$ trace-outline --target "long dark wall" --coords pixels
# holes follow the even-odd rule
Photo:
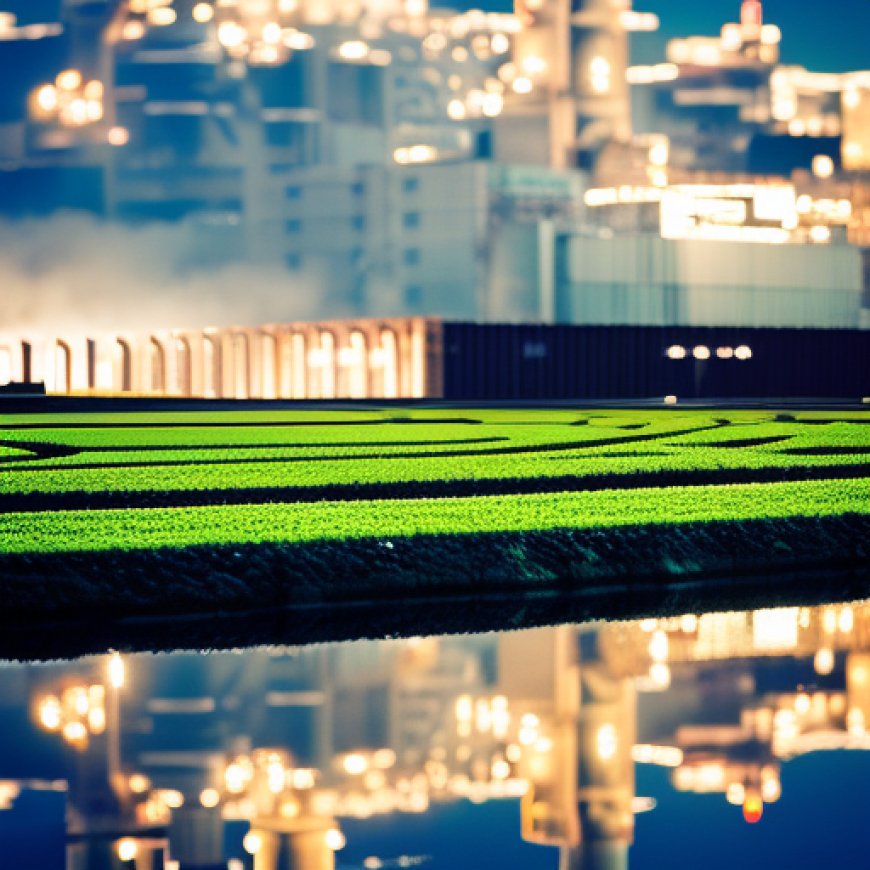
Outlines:
[[[512,399],[631,398],[658,397],[670,394],[683,398],[743,398],[788,397],[856,399],[870,395],[870,331],[842,330],[614,326],[473,324],[448,322],[443,325],[444,397],[448,399]],[[742,345],[751,348],[751,359],[718,359],[717,347],[736,348]],[[668,358],[665,351],[675,344],[688,348],[688,356],[680,361]],[[710,348],[710,360],[695,360],[691,352],[698,344]]]

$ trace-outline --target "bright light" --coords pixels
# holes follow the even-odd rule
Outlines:
[[[496,117],[501,113],[504,102],[503,97],[498,93],[487,93],[483,99],[482,104],[482,110],[484,115],[488,117]]]
[[[812,162],[812,170],[814,175],[821,179],[828,179],[834,174],[835,168],[833,159],[827,155],[820,154],[813,157]]]
[[[213,808],[217,806],[220,801],[220,793],[215,788],[205,788],[200,794],[200,802],[203,807],[208,808]]]
[[[338,48],[338,56],[346,60],[360,60],[365,58],[369,52],[369,46],[364,42],[360,40],[352,40],[342,43]]]
[[[213,19],[214,15],[214,9],[210,3],[200,2],[193,7],[192,14],[193,19],[198,23],[203,24],[207,23]]]
[[[669,394],[664,397],[664,404],[669,405],[676,405],[678,400],[676,395]]]
[[[129,776],[128,784],[130,791],[135,794],[143,794],[150,788],[150,781],[148,777],[140,773],[136,773]]]
[[[717,358],[722,359],[731,359],[734,355],[734,351],[732,347],[726,346],[721,346],[716,348],[716,354]]]
[[[116,852],[119,859],[123,862],[133,861],[137,857],[138,851],[138,843],[132,838],[127,837],[120,840],[116,843]]]
[[[125,667],[123,659],[119,653],[115,652],[110,655],[107,666],[108,677],[110,685],[115,689],[119,689],[123,687],[125,683]]]
[[[763,813],[763,802],[761,796],[753,792],[746,795],[743,805],[743,815],[746,822],[750,824],[755,824],[761,820]]]
[[[315,44],[314,38],[309,34],[297,31],[285,35],[283,41],[285,46],[292,49],[299,50],[305,50],[313,48]]]
[[[817,225],[810,228],[809,235],[812,242],[822,244],[829,242],[831,238],[831,231],[829,227],[822,225]]]
[[[396,762],[396,753],[391,749],[379,749],[374,754],[372,760],[374,766],[379,769],[390,769]]]
[[[353,776],[363,774],[368,768],[368,761],[363,755],[356,753],[347,754],[342,763],[346,773]]]
[[[739,360],[747,360],[751,358],[753,354],[751,348],[746,345],[741,345],[734,349],[734,356]]]
[[[503,33],[495,33],[490,40],[490,48],[494,54],[503,54],[509,51],[510,47],[510,42],[508,37]]]
[[[447,108],[447,112],[449,117],[454,120],[461,120],[465,118],[467,113],[465,105],[462,100],[456,98],[449,101]]]
[[[780,28],[774,24],[766,24],[762,26],[761,33],[761,42],[766,45],[775,45],[780,43],[782,36]]]
[[[145,35],[146,29],[144,22],[137,20],[131,20],[124,23],[121,33],[123,39],[130,41],[141,39]]]
[[[177,16],[176,11],[170,7],[157,7],[148,11],[146,18],[149,24],[153,26],[168,26],[175,23]]]
[[[107,142],[114,147],[121,147],[125,145],[129,142],[129,131],[123,127],[118,126],[110,128],[107,134]]]
[[[262,835],[254,831],[250,831],[243,837],[243,847],[250,855],[256,855],[262,847],[263,843]]]
[[[658,141],[649,148],[648,157],[649,163],[655,166],[666,166],[669,158],[669,150],[668,143],[664,141]]]
[[[523,76],[518,76],[513,81],[511,86],[514,92],[518,94],[530,94],[533,88],[533,84],[530,78]]]
[[[671,674],[670,667],[666,664],[662,662],[657,662],[652,664],[649,670],[649,677],[654,687],[659,690],[667,689],[670,685],[671,681]]]
[[[326,832],[325,837],[326,845],[333,851],[338,851],[344,848],[346,844],[346,837],[338,828],[332,828]]]
[[[168,789],[161,792],[161,797],[166,806],[172,809],[177,809],[184,805],[184,796],[180,791],[172,789]]]
[[[224,48],[231,49],[240,47],[245,41],[247,37],[247,31],[241,26],[233,21],[224,21],[218,26],[217,37],[219,42]]]
[[[87,731],[84,724],[76,721],[66,723],[63,727],[62,734],[64,739],[70,743],[75,743],[83,741],[87,738]]]
[[[601,726],[598,730],[596,736],[596,750],[599,758],[603,761],[608,761],[615,757],[618,747],[618,738],[615,726],[609,723]]]
[[[36,101],[39,108],[46,113],[50,113],[56,110],[58,105],[58,97],[56,88],[53,85],[47,84],[38,89],[36,97]]]
[[[680,345],[673,345],[668,347],[665,353],[668,358],[674,360],[684,359],[687,355],[687,351],[686,348]]]
[[[67,91],[75,91],[82,85],[82,78],[81,73],[77,70],[71,69],[59,73],[56,79],[56,84],[59,89]]]
[[[698,345],[693,348],[692,354],[695,359],[700,360],[706,360],[710,358],[711,354],[709,347],[702,345]]]
[[[39,721],[42,727],[49,731],[55,731],[59,729],[61,725],[61,707],[59,699],[53,696],[50,696],[43,699],[39,704],[38,711]]]

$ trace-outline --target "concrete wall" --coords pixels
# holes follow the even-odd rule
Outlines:
[[[858,327],[862,287],[860,250],[847,245],[774,245],[696,240],[664,240],[653,234],[604,238],[568,235],[559,238],[556,253],[557,295],[556,311],[558,321],[568,323],[663,325],[781,326],[835,328]]]

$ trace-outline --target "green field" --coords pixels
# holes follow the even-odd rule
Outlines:
[[[770,411],[521,409],[389,409],[357,411],[296,411],[3,415],[0,425],[0,554],[53,553],[260,543],[287,543],[371,538],[386,541],[409,536],[517,532],[870,514],[870,414],[859,412],[789,412]]]

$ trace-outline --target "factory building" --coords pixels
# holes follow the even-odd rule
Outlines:
[[[124,223],[183,220],[195,229],[187,266],[192,269],[241,262],[286,270],[287,295],[314,294],[328,317],[439,317],[456,320],[639,325],[855,328],[869,323],[870,73],[821,74],[779,63],[781,33],[756,0],[745,0],[718,35],[673,40],[660,64],[631,65],[631,41],[658,27],[657,16],[603,0],[518,0],[513,15],[431,10],[419,0],[376,3],[132,1],[64,5],[60,21],[37,26],[3,18],[2,45],[41,56],[8,96],[0,136],[4,212],[16,216],[77,207]]]
[[[461,323],[433,318],[398,318],[386,320],[352,320],[116,335],[18,338],[0,335],[0,381],[43,381],[53,394],[130,395],[234,399],[403,399],[494,400],[648,398],[828,397],[855,401],[870,395],[870,331],[837,329],[764,329],[745,326],[606,326]]]

